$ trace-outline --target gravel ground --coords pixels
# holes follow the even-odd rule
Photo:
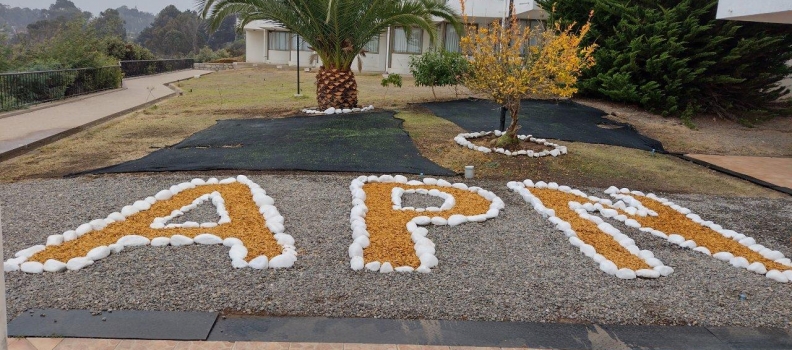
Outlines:
[[[233,270],[225,246],[131,248],[78,272],[5,275],[10,318],[29,308],[169,310],[212,310],[269,315],[565,322],[592,322],[610,324],[732,325],[789,327],[792,314],[791,284],[783,284],[630,230],[639,247],[652,250],[658,258],[677,270],[671,276],[653,280],[619,280],[601,273],[594,262],[581,254],[515,194],[508,192],[503,182],[467,181],[498,193],[508,206],[499,218],[482,223],[430,228],[430,237],[436,244],[440,265],[430,274],[388,274],[353,272],[348,266],[347,248],[352,239],[348,221],[351,204],[348,186],[354,175],[263,175],[250,177],[268,190],[286,221],[287,232],[294,236],[300,257],[292,270]],[[198,176],[190,174],[166,174],[158,175],[126,175],[28,181],[0,185],[5,257],[31,245],[43,243],[48,235],[65,231],[175,184]],[[666,195],[707,219],[756,238],[758,242],[791,255],[792,199],[753,199],[687,195]],[[583,189],[602,196],[602,189]],[[748,295],[745,301],[737,300],[740,293]]]

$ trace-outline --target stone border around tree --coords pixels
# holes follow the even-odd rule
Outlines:
[[[552,150],[547,150],[539,152],[535,152],[530,150],[522,150],[513,152],[502,148],[491,148],[483,146],[478,146],[469,141],[469,139],[474,139],[494,134],[497,138],[501,136],[505,133],[497,130],[495,131],[485,131],[469,133],[461,133],[454,138],[454,141],[461,146],[484,153],[498,153],[510,156],[520,156],[522,155],[535,158],[550,156],[557,157],[568,153],[568,147],[546,141],[548,140],[535,138],[531,135],[519,135],[517,136],[520,141],[527,141],[555,148]]]

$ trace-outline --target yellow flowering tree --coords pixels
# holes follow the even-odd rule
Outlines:
[[[509,111],[512,121],[505,133],[497,142],[497,147],[505,147],[518,143],[517,132],[521,99],[531,96],[542,98],[568,98],[577,92],[576,83],[583,69],[593,66],[595,62],[592,55],[596,45],[581,47],[580,42],[590,29],[590,21],[581,27],[579,31],[573,31],[574,24],[564,28],[558,24],[544,31],[532,30],[528,27],[521,27],[514,13],[505,27],[497,21],[488,26],[478,28],[472,25],[467,26],[466,34],[461,40],[461,46],[470,63],[470,70],[463,80],[465,85],[474,92],[484,94],[497,103],[505,107]],[[465,1],[461,0],[463,15],[465,12]],[[467,24],[469,18],[465,15],[463,19]]]

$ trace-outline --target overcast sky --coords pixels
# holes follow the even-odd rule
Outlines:
[[[138,10],[156,14],[165,7],[172,4],[181,10],[195,9],[195,0],[71,0],[77,7],[85,11],[90,11],[96,15],[100,12],[110,8],[117,8],[125,5],[131,8],[137,7]],[[0,4],[10,5],[12,7],[47,8],[56,1],[54,0],[0,0]]]

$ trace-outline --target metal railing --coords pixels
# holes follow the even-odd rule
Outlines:
[[[0,111],[8,111],[23,108],[31,105],[58,100],[74,96],[82,95],[121,87],[122,81],[121,66],[108,66],[106,67],[27,72],[4,73],[0,74]]]
[[[194,64],[194,59],[166,59],[164,60],[152,60],[130,61],[120,61],[121,67],[125,78],[164,73],[181,70],[192,69]]]

